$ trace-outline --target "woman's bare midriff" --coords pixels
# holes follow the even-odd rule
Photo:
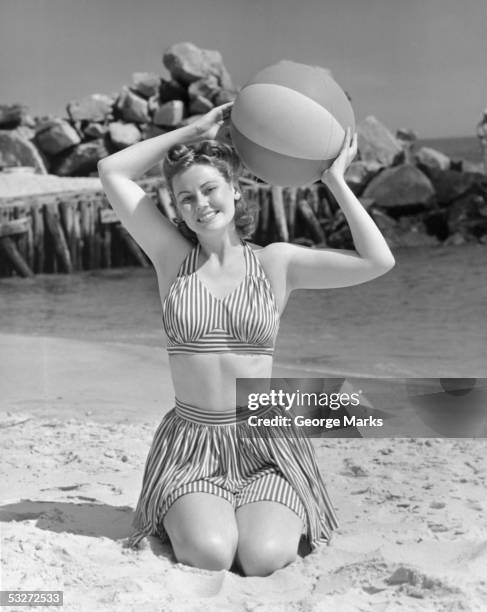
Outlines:
[[[246,405],[246,399],[249,393],[264,392],[268,390],[269,384],[265,379],[270,379],[272,374],[272,365],[273,359],[271,355],[226,353],[171,355],[169,361],[176,398],[181,401],[209,411],[220,411],[231,410],[237,405]],[[236,378],[249,379],[240,382],[238,388],[239,395],[236,399]],[[264,379],[261,383],[256,379]]]

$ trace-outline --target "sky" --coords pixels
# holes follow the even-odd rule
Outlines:
[[[241,86],[262,68],[283,59],[331,68],[336,81],[351,95],[357,121],[372,114],[393,131],[398,128],[412,128],[423,138],[474,135],[483,108],[487,106],[487,0],[0,0],[0,104],[21,103],[27,105],[33,115],[53,114],[63,116],[68,102],[92,93],[117,93],[124,84],[130,84],[133,73],[147,71],[167,76],[161,57],[165,49],[177,42],[190,41],[202,48],[219,50],[236,85]]]

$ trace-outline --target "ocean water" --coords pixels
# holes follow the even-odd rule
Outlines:
[[[433,148],[442,152],[454,160],[459,160],[464,159],[476,163],[482,162],[482,154],[479,140],[474,136],[467,136],[465,137],[446,138],[424,139],[419,139],[416,146],[418,147],[425,146]]]
[[[276,363],[309,372],[309,376],[344,375],[391,377],[487,377],[487,320],[485,306],[487,302],[487,245],[464,245],[459,247],[440,247],[397,250],[395,269],[378,279],[353,287],[325,290],[300,290],[292,294],[282,318],[275,356]],[[164,342],[161,325],[161,310],[155,274],[151,269],[127,268],[116,270],[104,270],[65,275],[41,275],[31,279],[9,278],[0,279],[0,333],[72,338],[95,342],[114,342],[146,345],[163,348]]]

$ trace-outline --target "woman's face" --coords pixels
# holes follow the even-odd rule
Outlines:
[[[234,220],[236,192],[234,188],[215,167],[202,164],[196,164],[172,178],[172,184],[177,206],[179,213],[189,228],[198,234],[207,231],[213,231],[227,227]]]

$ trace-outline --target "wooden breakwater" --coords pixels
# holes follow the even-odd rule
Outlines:
[[[75,271],[128,266],[151,266],[150,261],[120,222],[110,206],[103,191],[86,190],[0,198],[0,277],[19,275],[25,277],[43,273],[70,273]],[[244,196],[257,204],[257,220],[252,240],[263,245],[276,241],[291,241],[305,244],[326,243],[325,229],[331,222],[334,213],[324,186],[318,184],[298,189],[273,187],[250,181],[243,188]],[[163,214],[173,221],[177,216],[163,180],[158,177],[137,181]]]

